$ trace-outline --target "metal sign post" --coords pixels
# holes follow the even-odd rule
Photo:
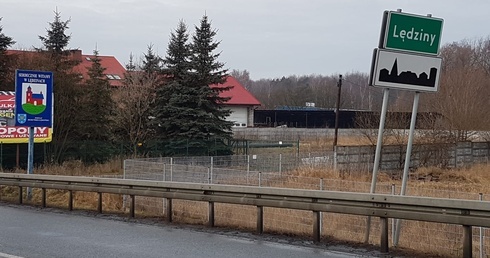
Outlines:
[[[415,127],[418,108],[419,103],[420,93],[416,91],[414,98],[412,113],[410,128],[408,141],[407,145],[403,176],[402,181],[402,185],[400,195],[405,195],[407,186],[411,156]],[[401,221],[397,219],[395,223],[396,227],[395,233],[393,241],[393,245],[396,246],[398,245],[401,226]]]
[[[34,154],[34,127],[29,127],[29,134],[28,153],[28,159],[27,170],[27,174],[33,174]],[[27,198],[29,201],[32,197],[32,189],[33,188],[29,187],[27,189]]]
[[[381,153],[382,133],[386,113],[387,91],[391,88],[416,91],[414,99],[411,122],[406,154],[402,184],[401,195],[405,195],[411,156],[420,92],[437,92],[438,90],[442,59],[438,56],[443,24],[443,20],[439,18],[434,18],[430,15],[425,16],[403,13],[400,8],[395,12],[384,11],[381,32],[378,48],[374,50],[369,81],[371,86],[381,87],[385,89],[385,96],[383,100],[383,108],[380,120],[380,127],[378,135],[371,188],[370,192],[374,194]],[[393,242],[395,246],[398,244],[401,222],[396,220],[396,230]],[[365,242],[369,242],[369,236],[371,217],[368,217],[365,238]]]
[[[370,191],[370,193],[375,193],[377,177],[380,161],[382,147],[382,143],[384,128],[386,117],[388,103],[389,95],[389,87],[384,89],[382,109],[380,117],[380,122],[379,126],[378,133],[376,148],[374,166],[373,164],[372,181]],[[371,216],[367,216],[367,226],[365,234],[365,238],[364,243],[368,243],[369,239],[371,223]]]

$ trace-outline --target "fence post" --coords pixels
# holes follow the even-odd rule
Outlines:
[[[173,179],[173,158],[170,158],[170,180],[172,183]]]
[[[213,168],[214,158],[212,155],[210,158],[210,164],[211,176],[213,172]],[[212,183],[212,180],[211,181]]]
[[[126,160],[123,160],[123,179],[126,179],[126,169],[127,165],[126,167],[127,163],[126,165]]]
[[[282,154],[279,154],[279,174],[282,175]]]
[[[163,181],[166,181],[166,163],[163,163]]]
[[[392,241],[394,241],[395,237],[396,233],[395,235],[396,227],[396,221],[398,221],[392,218],[391,220],[392,222]],[[392,184],[391,187],[391,194],[394,195],[396,194],[396,188],[395,184]]]
[[[320,234],[321,236],[323,225],[323,214],[322,212],[318,212],[320,213],[319,216],[320,217],[319,220]],[[324,189],[324,180],[322,177],[320,180],[320,190],[323,191]]]
[[[211,179],[210,170],[211,172],[210,168],[207,168],[207,170],[208,182],[206,183],[211,184]]]
[[[313,163],[311,159],[311,154],[309,151],[308,156],[308,161],[310,165],[310,168],[314,169],[313,168]]]
[[[258,175],[258,186],[261,187],[261,172],[259,172]]]
[[[250,155],[247,155],[247,185],[249,185],[249,181],[250,165]]]

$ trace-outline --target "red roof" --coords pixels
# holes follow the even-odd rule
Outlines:
[[[231,97],[231,99],[225,103],[228,105],[241,105],[260,106],[261,104],[250,92],[246,90],[244,86],[239,83],[235,78],[231,76],[227,76],[226,81],[222,84],[214,84],[209,87],[223,87],[234,86],[229,91],[225,91],[220,93],[220,97]]]
[[[113,87],[118,87],[123,85],[123,81],[126,70],[125,69],[114,56],[99,56],[101,63],[102,67],[105,68],[104,74],[106,75],[109,80],[110,85]],[[81,74],[85,80],[89,78],[88,74],[88,70],[92,64],[91,60],[96,57],[93,55],[83,55],[81,50],[70,50],[71,55],[70,58],[81,62],[73,70]],[[7,50],[7,54],[21,55],[25,57],[32,58],[37,52],[33,51],[13,50]]]
[[[123,85],[123,79],[126,71],[125,69],[114,56],[98,56],[100,60],[101,66],[106,69],[102,72],[106,75],[109,80],[109,83],[114,87],[118,87]],[[88,69],[93,65],[91,60],[95,58],[95,55],[83,55],[82,53],[81,63],[75,67],[75,70],[83,75],[84,79],[89,79],[88,73]]]

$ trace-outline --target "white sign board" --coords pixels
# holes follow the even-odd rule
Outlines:
[[[438,90],[442,59],[439,57],[420,55],[408,54],[391,50],[377,49],[376,51],[374,63],[374,68],[372,72],[371,83],[373,86],[402,89],[424,92],[435,92]]]

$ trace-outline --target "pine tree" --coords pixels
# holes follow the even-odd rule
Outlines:
[[[7,36],[2,32],[3,28],[0,24],[0,90],[13,90],[13,69],[11,66],[11,57],[6,54],[6,50],[16,42],[12,38]],[[0,16],[0,22],[2,19]]]
[[[232,113],[222,105],[229,99],[218,96],[220,93],[231,89],[231,87],[210,87],[210,85],[224,83],[227,75],[227,70],[223,69],[224,64],[218,61],[219,53],[215,53],[220,43],[213,40],[217,32],[213,30],[206,14],[201,18],[200,26],[195,26],[195,33],[192,38],[191,51],[191,62],[192,78],[190,84],[198,91],[198,99],[196,102],[195,127],[196,134],[192,136],[202,141],[206,142],[207,147],[211,152],[224,154],[231,153],[231,149],[225,145],[224,141],[229,140],[232,136],[231,128],[233,123],[225,119]],[[220,143],[217,146],[216,142]]]

